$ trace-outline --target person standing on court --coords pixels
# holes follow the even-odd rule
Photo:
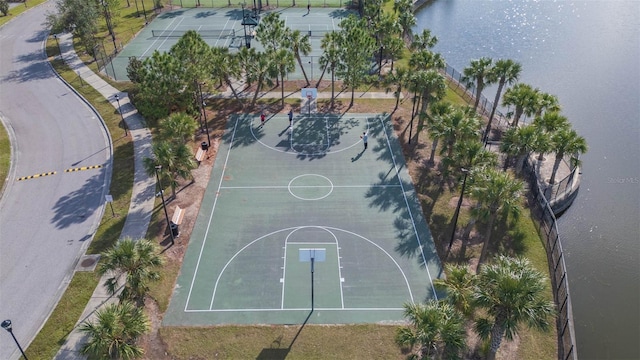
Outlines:
[[[307,14],[311,13],[310,12],[310,1],[307,6]]]
[[[262,112],[260,117],[261,121],[261,126],[263,126],[265,121],[265,116],[264,112]]]
[[[361,136],[362,141],[363,139],[364,146],[364,150],[366,150],[368,145],[368,133],[366,130]]]
[[[292,126],[293,117],[293,113],[292,108],[288,113],[289,123],[290,121],[290,126]]]

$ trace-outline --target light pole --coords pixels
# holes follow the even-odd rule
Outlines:
[[[469,170],[464,168],[459,169],[464,173],[464,175],[462,187],[461,192],[454,215],[453,222],[453,227],[451,236],[448,248],[450,252],[450,250],[454,240],[456,231],[457,223],[458,218],[463,199],[466,184],[467,176],[469,172]]]
[[[118,106],[118,111],[121,117],[123,124],[123,125],[125,132],[125,136],[128,136],[128,132],[127,128],[128,128],[125,120],[122,113],[121,107],[119,101],[119,96],[118,94],[114,94],[116,95],[114,96],[117,102]]]
[[[62,61],[62,55],[60,46],[58,41],[57,34],[55,34],[53,35],[57,45],[57,47],[59,51],[60,58]]]
[[[145,19],[145,25],[149,24],[148,23],[147,14],[146,16],[146,11],[145,7],[144,0],[141,0],[143,10],[143,14]]]
[[[18,341],[13,333],[12,328],[12,321],[7,319],[2,322],[0,326],[9,332],[25,360],[28,360],[23,350]]]
[[[200,95],[200,98],[202,106],[201,107],[204,118],[204,125],[207,136],[207,147],[210,147],[210,136],[208,128],[208,126],[206,114],[206,103],[204,102],[202,90],[201,85],[205,84],[203,83],[198,83]]]
[[[155,166],[155,172],[158,184],[159,184],[160,192],[163,208],[167,223],[169,227],[169,231],[171,239],[171,245],[174,245],[175,239],[174,240],[173,230],[171,227],[171,223],[169,219],[163,194],[163,189],[158,172],[162,169],[162,165],[159,165]]]
[[[311,81],[313,81],[313,56],[311,56],[310,59],[309,63],[311,68]]]

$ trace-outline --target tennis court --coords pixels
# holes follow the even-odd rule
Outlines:
[[[190,30],[197,31],[210,46],[228,47],[232,51],[237,51],[240,47],[245,46],[245,30],[242,25],[243,9],[239,7],[227,7],[223,8],[195,8],[174,10],[160,14],[141,31],[114,59],[112,63],[105,68],[105,72],[119,80],[127,79],[126,70],[130,56],[143,60],[151,56],[154,51],[167,52],[179,39],[181,35]],[[344,9],[334,8],[314,8],[309,14],[305,8],[294,8],[270,10],[279,12],[281,18],[287,26],[294,30],[300,30],[303,35],[310,35],[312,50],[308,56],[302,56],[302,62],[309,77],[319,77],[322,70],[319,63],[319,58],[322,53],[321,46],[321,40],[326,32],[338,30],[338,23],[352,12]],[[250,37],[254,29],[248,26],[246,30],[251,42],[251,46],[260,51],[265,50],[257,40]],[[302,72],[296,63],[296,70],[289,75],[289,79],[303,79]],[[246,15],[254,14],[250,9],[244,9]],[[268,12],[263,12],[258,16],[262,17]]]
[[[304,322],[314,307],[308,322],[327,324],[389,322],[402,320],[402,305],[407,302],[418,302],[438,297],[431,280],[442,275],[442,269],[397,141],[389,124],[389,115],[357,114],[341,115],[296,114],[291,127],[287,115],[272,115],[261,127],[259,114],[232,116],[220,147],[171,302],[163,321],[165,325],[258,324],[296,324]],[[369,134],[368,148],[364,150],[362,132]]]

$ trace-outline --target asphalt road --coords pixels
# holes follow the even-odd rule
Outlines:
[[[43,24],[46,12],[56,11],[52,0],[43,5],[32,9],[0,28],[0,118],[9,132],[12,144],[12,165],[5,190],[0,201],[0,320],[11,319],[15,335],[24,349],[29,345],[52,311],[72,276],[74,267],[88,245],[100,221],[110,179],[112,151],[108,135],[99,117],[55,75],[44,54],[44,42],[48,31]],[[11,335],[0,329],[0,359],[18,359],[19,353]],[[102,167],[70,172],[64,170],[93,166]],[[21,178],[50,172],[55,174],[20,180]]]

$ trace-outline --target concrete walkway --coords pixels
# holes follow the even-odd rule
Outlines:
[[[143,166],[143,159],[152,156],[152,139],[150,131],[144,125],[144,121],[130,102],[127,93],[120,92],[90,70],[78,57],[73,47],[72,37],[69,33],[58,37],[59,43],[65,63],[85,81],[103,95],[114,107],[118,111],[118,103],[115,99],[115,94],[119,96],[120,109],[133,140],[135,169],[131,203],[128,213],[120,238],[128,237],[138,239],[145,237],[150,221],[155,199],[155,179],[147,175]],[[79,325],[86,320],[91,318],[97,309],[108,303],[115,302],[118,298],[109,296],[102,285],[107,277],[101,279],[77,324],[56,355],[55,359],[81,359],[85,358],[79,351],[86,337],[78,331]]]

